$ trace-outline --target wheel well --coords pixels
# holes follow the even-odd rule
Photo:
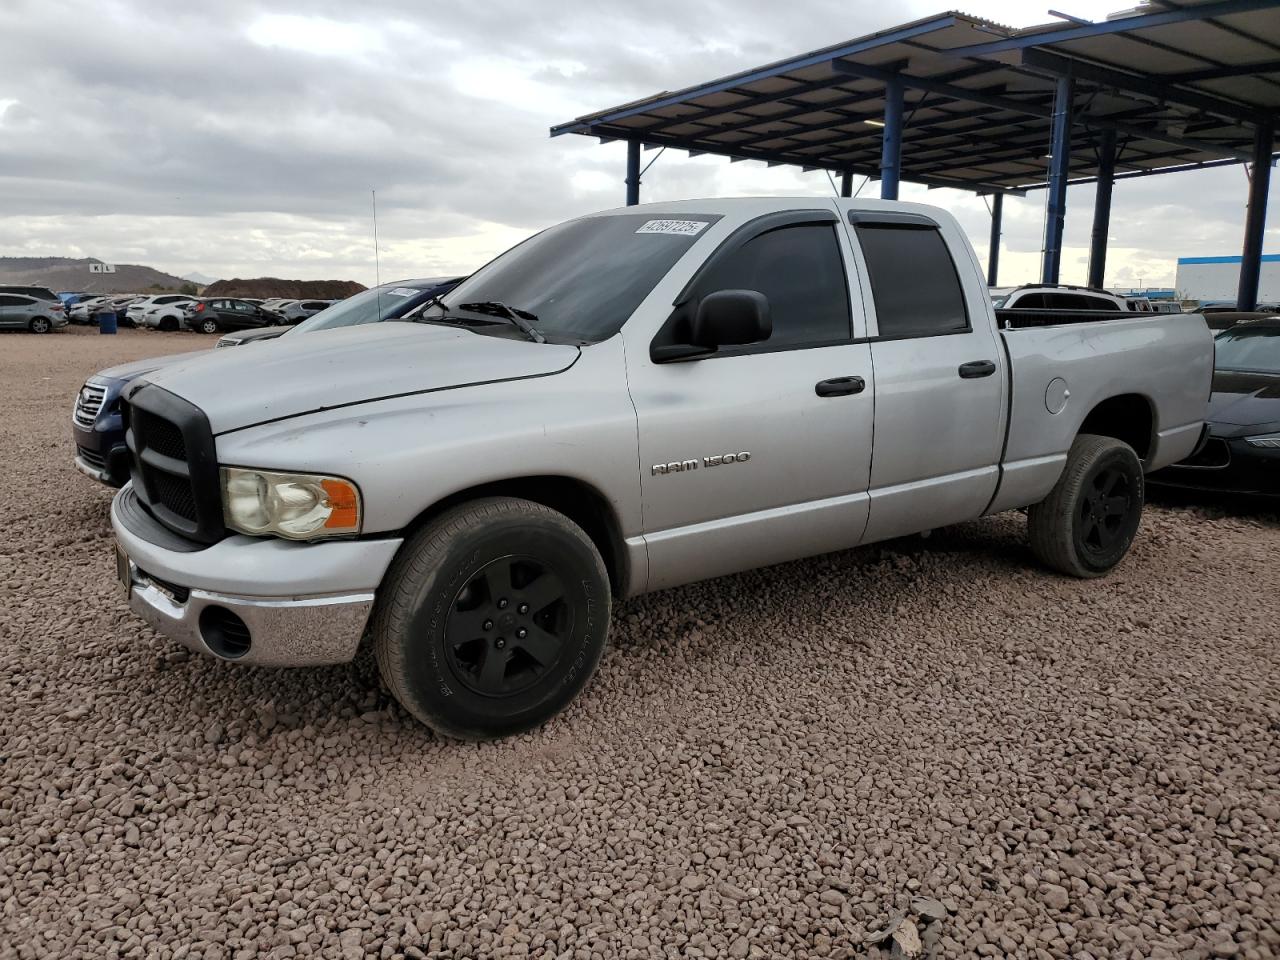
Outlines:
[[[1141,459],[1146,460],[1152,448],[1154,429],[1154,416],[1149,399],[1137,394],[1126,394],[1112,397],[1097,404],[1081,424],[1079,433],[1105,436],[1120,440],[1132,447]]]
[[[605,564],[614,597],[623,597],[627,586],[629,573],[626,550],[616,517],[607,500],[592,486],[582,481],[563,476],[533,476],[492,482],[459,491],[432,505],[416,517],[405,529],[406,536],[448,509],[461,503],[485,497],[504,496],[523,499],[542,504],[564,515],[581,527],[594,543]]]

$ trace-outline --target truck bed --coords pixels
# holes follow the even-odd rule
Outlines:
[[[996,308],[995,313],[999,329],[1013,329],[1064,325],[1126,319],[1156,319],[1175,315],[1150,312],[1117,312],[1093,310],[1011,309]]]

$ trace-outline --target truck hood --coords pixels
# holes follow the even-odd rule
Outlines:
[[[115,380],[127,382],[161,368],[185,361],[202,358],[210,354],[211,350],[207,349],[181,354],[177,354],[150,358],[129,362],[99,371],[94,377],[101,380]]]
[[[1206,419],[1213,423],[1235,426],[1246,426],[1280,422],[1280,375],[1257,372],[1219,370],[1215,374]]]
[[[410,394],[555,374],[571,367],[580,353],[576,346],[532,343],[432,324],[390,322],[327,330],[274,340],[247,350],[219,350],[155,371],[145,379],[203,409],[215,434],[331,408]]]

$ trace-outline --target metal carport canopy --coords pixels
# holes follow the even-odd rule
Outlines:
[[[1075,19],[1018,30],[957,12],[945,13],[723,78],[590,114],[551,128],[552,136],[573,133],[629,142],[627,202],[638,202],[640,146],[670,148],[840,173],[846,194],[854,174],[882,179],[882,195],[897,196],[897,179],[995,194],[1050,188],[1050,222],[1046,231],[1046,279],[1056,279],[1066,183],[1104,179],[1108,193],[1111,180],[1247,161],[1268,168],[1274,154],[1272,132],[1280,106],[1280,0],[1155,0],[1125,15],[1095,23]],[[1257,227],[1259,256],[1265,184],[1251,196],[1248,234]],[[1055,127],[1065,149],[1053,150]]]

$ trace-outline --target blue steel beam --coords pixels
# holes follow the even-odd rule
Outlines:
[[[884,94],[885,100],[884,125],[882,132],[882,147],[880,167],[881,199],[898,200],[901,166],[901,155],[904,112],[903,83],[895,77],[886,82]]]
[[[1034,46],[1044,46],[1068,41],[1135,31],[1160,26],[1280,7],[1280,0],[1220,0],[1218,2],[1168,9],[1155,13],[1143,14],[1095,23],[1014,36],[984,43],[949,49],[941,52],[957,57],[983,57]]]
[[[1016,100],[1003,96],[993,96],[982,90],[974,90],[932,80],[903,74],[891,75],[872,67],[840,61],[832,61],[831,66],[834,71],[886,82],[892,76],[898,76],[903,83],[911,87],[974,103],[988,106],[994,109],[1048,119],[1052,118],[1053,108]],[[1250,159],[1252,155],[1221,145],[1168,134],[1161,131],[1125,123],[1117,123],[1104,116],[1090,115],[1087,120],[1093,127],[1113,129],[1118,132],[1205,152],[1218,153],[1229,153],[1243,159]],[[1279,5],[1280,0],[1270,0]]]
[[[1003,195],[995,194],[992,199],[991,216],[991,228],[987,277],[989,286],[993,287],[997,285],[1000,246],[1002,229]]]
[[[1116,138],[1113,131],[1102,131],[1098,148],[1098,174],[1088,273],[1088,286],[1101,289],[1104,285],[1105,268],[1116,159]]]
[[[1274,130],[1270,123],[1262,123],[1257,127],[1254,150],[1255,159],[1250,179],[1250,186],[1236,308],[1241,311],[1251,311],[1256,310],[1271,168],[1271,159],[1274,148]]]
[[[1045,225],[1045,235],[1042,266],[1042,282],[1053,285],[1059,282],[1062,242],[1065,222],[1067,182],[1069,172],[1071,123],[1074,95],[1074,81],[1069,77],[1060,77],[1056,84],[1051,145],[1051,175]]]
[[[911,24],[835,47],[829,48],[798,58],[777,63],[667,95],[635,103],[604,114],[587,116],[550,128],[551,136],[578,132],[599,123],[614,122],[716,93],[722,93],[761,80],[824,63],[834,58],[850,56],[950,27],[957,23],[957,18],[950,13]]]
[[[641,143],[637,140],[627,141],[626,205],[628,206],[637,205],[639,201],[640,175],[640,155]]]
[[[1256,118],[1256,111],[1246,106],[1204,93],[1176,88],[1164,78],[1155,76],[1143,77],[1096,63],[1038,49],[1029,49],[1022,52],[1022,63],[1032,69],[1041,70],[1054,76],[1069,76],[1103,87],[1139,94],[1160,103],[1178,104],[1205,113],[1244,123],[1252,123]]]

